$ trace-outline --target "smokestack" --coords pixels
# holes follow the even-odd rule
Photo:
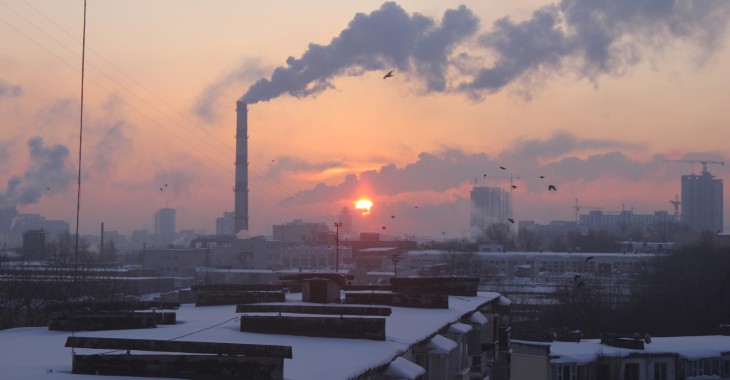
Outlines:
[[[234,219],[234,235],[236,235],[242,230],[248,230],[248,175],[247,142],[248,137],[247,126],[247,103],[239,99],[236,104],[237,120],[236,137],[235,186],[234,190],[235,194]]]

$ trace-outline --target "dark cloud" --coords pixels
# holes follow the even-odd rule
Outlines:
[[[568,182],[592,183],[609,178],[618,181],[636,182],[672,183],[688,172],[688,167],[669,162],[665,155],[656,155],[647,160],[638,160],[627,155],[621,150],[636,150],[639,146],[612,140],[584,139],[563,131],[554,134],[549,140],[519,140],[516,148],[493,158],[485,153],[468,154],[455,148],[435,153],[421,153],[416,161],[399,168],[394,164],[383,165],[379,170],[364,171],[358,175],[347,175],[341,183],[329,185],[321,183],[310,189],[301,191],[281,202],[285,205],[313,204],[350,199],[361,187],[367,187],[380,196],[393,196],[410,193],[425,192],[444,193],[458,188],[468,183],[483,186],[509,187],[510,176],[522,185],[521,191],[544,191],[548,183],[557,184]],[[598,149],[603,151],[584,155],[586,150]],[[706,157],[717,157],[717,154],[707,153]],[[499,166],[505,166],[507,170],[500,170]],[[539,179],[544,175],[547,179]],[[699,153],[693,156],[703,156]]]
[[[23,90],[21,86],[12,84],[0,79],[0,99],[7,97],[17,97],[22,95]]]
[[[278,178],[284,173],[303,173],[320,172],[325,170],[342,166],[342,162],[338,161],[329,161],[314,163],[309,162],[303,159],[291,156],[280,156],[273,160],[268,166],[265,174],[269,177]]]
[[[284,94],[299,97],[314,95],[332,87],[332,78],[344,75],[359,75],[366,71],[392,69],[408,73],[425,84],[426,92],[463,92],[476,99],[498,91],[519,80],[529,85],[555,74],[571,73],[594,81],[603,75],[621,75],[630,67],[640,62],[644,54],[668,48],[676,41],[684,41],[698,48],[698,52],[710,56],[724,35],[730,14],[730,2],[723,0],[670,1],[662,0],[565,0],[536,9],[527,20],[516,22],[507,17],[497,20],[489,30],[479,35],[479,19],[465,5],[446,11],[440,23],[433,19],[419,14],[410,15],[394,2],[388,2],[370,14],[358,13],[345,29],[327,45],[311,44],[300,58],[290,57],[268,77],[257,80],[241,98],[248,103],[270,100]],[[462,76],[450,78],[446,75],[451,71]],[[472,45],[475,39],[483,51]]]
[[[73,182],[74,175],[73,171],[69,166],[69,149],[60,144],[46,147],[42,138],[37,136],[28,140],[27,144],[29,151],[30,158],[27,170],[21,175],[15,175],[8,181],[6,190],[0,194],[0,204],[12,206],[31,204],[38,202],[43,194],[47,189],[64,190]]]
[[[548,138],[544,140],[534,139],[519,139],[512,145],[516,146],[504,155],[508,157],[518,159],[528,158],[529,160],[558,158],[566,154],[596,150],[614,149],[635,150],[643,146],[637,143],[629,143],[616,140],[606,139],[590,139],[580,138],[571,132],[563,131],[557,131]]]

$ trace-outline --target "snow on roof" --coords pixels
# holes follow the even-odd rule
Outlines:
[[[359,250],[360,253],[375,252],[387,252],[399,249],[396,247],[375,247],[373,248],[367,248]]]
[[[477,311],[470,316],[468,320],[473,323],[480,325],[484,325],[488,323],[488,320],[486,316],[484,316],[481,312]]]
[[[598,355],[618,357],[640,354],[648,355],[677,354],[684,359],[693,360],[708,358],[718,358],[723,354],[730,355],[730,336],[717,336],[710,336],[658,337],[652,337],[651,343],[645,344],[643,350],[613,347],[600,343],[600,339],[584,339],[577,343],[573,342],[555,342],[549,343],[520,341],[514,340],[513,343],[525,343],[537,345],[550,345],[551,364],[562,364],[573,363],[581,365],[594,361]]]
[[[427,347],[429,353],[440,354],[447,354],[456,349],[457,343],[447,338],[440,335],[436,335],[431,338],[426,347]]]
[[[167,340],[185,336],[178,340],[251,344],[292,346],[293,358],[284,360],[284,378],[288,380],[309,380],[330,378],[343,379],[357,376],[370,369],[386,365],[402,354],[411,346],[432,337],[434,333],[455,322],[477,309],[480,305],[497,300],[500,294],[491,292],[479,292],[476,297],[449,296],[449,309],[419,309],[388,306],[393,311],[386,319],[386,341],[312,337],[241,332],[234,305],[224,306],[196,307],[190,304],[183,304],[177,311],[177,325],[161,325],[152,329],[76,332],[75,336]],[[71,374],[72,350],[63,345],[72,332],[50,331],[46,327],[8,329],[0,331],[0,367],[5,377],[20,380],[34,380],[47,375],[48,370],[52,370],[55,380],[86,380],[94,376]],[[301,302],[301,293],[287,294],[287,304]],[[75,354],[99,354],[100,350],[82,349],[76,348]],[[116,380],[137,380],[139,377],[115,377]],[[438,347],[445,347],[442,337],[435,340]]]
[[[401,357],[399,357],[392,361],[384,373],[384,374],[391,377],[402,379],[414,380],[425,373],[425,369],[416,364]]]
[[[454,332],[462,333],[463,334],[468,332],[472,330],[473,329],[470,325],[462,323],[455,323],[450,326],[449,327],[449,331]]]
[[[499,304],[503,306],[506,306],[511,305],[512,301],[508,298],[503,296],[500,296],[499,299]]]

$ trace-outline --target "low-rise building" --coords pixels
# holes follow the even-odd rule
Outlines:
[[[662,337],[638,339],[629,338],[599,339],[591,339],[569,342],[546,342],[512,341],[512,380],[579,380],[586,379],[661,380],[684,379],[688,380],[701,379],[730,379],[730,335],[710,336]]]

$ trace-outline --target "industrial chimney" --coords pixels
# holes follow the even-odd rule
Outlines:
[[[247,126],[247,103],[240,100],[238,100],[236,104],[237,119],[236,138],[235,184],[234,229],[234,235],[236,235],[242,230],[248,230],[248,169],[247,146],[248,135]]]

